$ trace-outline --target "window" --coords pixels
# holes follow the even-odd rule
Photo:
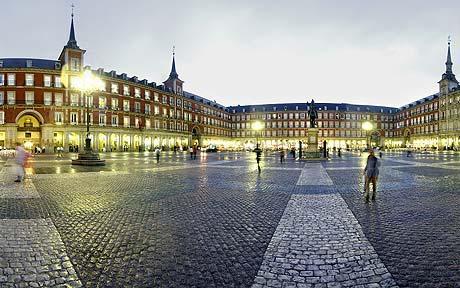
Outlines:
[[[63,104],[63,94],[61,93],[55,93],[55,105],[58,106],[62,106]]]
[[[80,59],[76,58],[72,58],[70,59],[71,61],[70,60],[71,67],[71,71],[80,71]]]
[[[4,105],[4,92],[0,91],[0,105]]]
[[[70,105],[73,106],[78,106],[79,104],[79,95],[77,94],[71,94],[71,101]]]
[[[130,94],[129,90],[129,86],[127,85],[123,85],[123,95],[125,96],[129,96]]]
[[[141,96],[141,92],[140,88],[135,88],[134,91],[134,95],[136,98],[140,98]]]
[[[116,83],[111,83],[111,92],[114,93],[118,94],[119,92],[118,84]]]
[[[123,103],[123,110],[125,111],[129,111],[130,107],[129,106],[129,100],[124,100]]]
[[[70,116],[70,120],[71,124],[75,125],[78,124],[78,113],[76,112],[71,112]]]
[[[112,115],[112,116],[111,120],[112,118],[111,124],[112,122],[112,126],[117,126],[118,124],[118,116],[116,115]]]
[[[169,103],[172,107],[173,105],[174,107],[175,101],[174,97],[170,97],[169,99]]]
[[[26,74],[25,77],[25,85],[28,86],[33,86],[34,84],[34,74]]]
[[[135,102],[135,111],[136,113],[140,113],[141,112],[140,103],[139,102]]]
[[[59,88],[61,88],[62,87],[61,78],[60,76],[55,76],[55,80],[54,87]]]
[[[138,128],[140,127],[140,119],[137,117],[135,117],[135,127]]]
[[[162,102],[163,104],[167,104],[167,98],[164,94],[162,97]]]
[[[106,97],[102,96],[99,96],[99,108],[104,109],[106,106]]]
[[[151,111],[150,106],[151,108],[150,104],[145,104],[145,114],[150,115]]]
[[[61,112],[57,112],[53,113],[55,114],[55,123],[58,124],[62,124],[63,120],[63,113]]]
[[[4,124],[5,123],[4,120],[4,111],[0,111],[0,124]]]
[[[34,103],[34,92],[30,91],[26,91],[25,94],[25,104],[28,105],[33,105]]]
[[[8,77],[7,82],[8,80],[8,85],[10,86],[14,86],[15,84],[15,74],[8,74],[7,77]]]
[[[104,114],[99,114],[99,126],[105,126],[106,122],[106,115]]]
[[[118,99],[114,98],[112,98],[111,101],[111,105],[113,110],[118,110]]]
[[[157,105],[155,105],[154,108],[154,115],[158,115],[160,112],[159,106]]]
[[[0,74],[0,86],[4,86],[5,84],[5,79],[4,76],[5,78],[4,74]]]
[[[150,100],[150,91],[146,90],[145,91],[145,98],[146,100]]]
[[[150,129],[151,127],[151,120],[150,119],[146,119],[145,122],[145,127],[146,129]]]
[[[70,76],[70,87],[73,88],[77,88],[78,84],[77,85],[78,77],[76,76]]]
[[[159,94],[155,92],[154,93],[154,101],[159,102]]]
[[[51,76],[49,75],[44,75],[44,87],[51,87]]]
[[[7,99],[8,105],[14,105],[15,103],[15,91],[8,91],[7,94]]]
[[[51,105],[52,101],[52,93],[50,92],[44,92],[44,105]]]
[[[123,122],[124,126],[125,127],[130,127],[130,117],[128,116],[124,116],[124,124]]]

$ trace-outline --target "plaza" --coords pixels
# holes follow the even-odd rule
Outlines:
[[[23,183],[14,183],[13,159],[3,159],[0,164],[0,287],[306,287],[460,287],[459,181],[460,155],[450,152],[416,153],[411,157],[396,151],[383,154],[376,201],[366,204],[363,199],[363,170],[367,154],[344,152],[341,158],[332,154],[330,160],[319,162],[299,161],[288,157],[285,163],[280,164],[278,154],[267,152],[262,156],[260,175],[253,152],[199,153],[195,161],[186,153],[162,153],[158,164],[152,153],[132,153],[124,152],[100,154],[107,161],[104,167],[82,167],[70,165],[71,152],[60,159],[53,155],[35,155]]]

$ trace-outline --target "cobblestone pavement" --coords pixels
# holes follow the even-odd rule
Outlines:
[[[151,153],[114,153],[101,155],[108,161],[106,167],[76,167],[69,164],[69,154],[60,159],[50,156],[38,156],[33,160],[30,179],[20,184],[12,184],[9,162],[0,162],[0,286],[13,287],[64,285],[90,287],[248,287],[262,285],[279,287],[340,287],[353,284],[371,287],[460,287],[460,209],[459,178],[460,158],[457,154],[417,154],[409,158],[397,153],[386,153],[383,158],[376,203],[365,204],[362,197],[363,183],[362,170],[366,157],[344,152],[344,157],[325,162],[300,162],[288,157],[286,163],[280,163],[276,154],[263,154],[262,173],[258,174],[254,155],[250,153],[202,153],[197,160],[190,160],[188,153],[163,153],[158,164]],[[41,258],[51,261],[46,270],[39,270]],[[271,269],[275,269],[280,278],[275,283]],[[11,268],[11,263],[23,266]]]

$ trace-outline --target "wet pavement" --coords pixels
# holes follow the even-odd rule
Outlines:
[[[25,183],[13,183],[14,162],[0,160],[0,242],[0,287],[318,287],[460,287],[460,191],[460,154],[416,154],[412,158],[400,153],[386,153],[383,157],[376,203],[364,204],[362,170],[366,155],[346,154],[326,162],[299,162],[287,157],[286,163],[281,164],[275,154],[262,155],[262,173],[258,174],[254,155],[250,153],[202,153],[197,160],[191,160],[186,153],[163,153],[158,164],[152,153],[109,153],[101,155],[108,163],[103,167],[82,167],[70,165],[70,153],[59,159],[52,155],[38,155],[31,162]]]

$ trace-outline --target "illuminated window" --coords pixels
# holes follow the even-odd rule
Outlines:
[[[130,94],[129,90],[129,86],[125,85],[123,85],[123,95],[125,96],[129,96]]]
[[[123,122],[124,126],[125,127],[130,127],[130,117],[128,116],[124,116],[124,124]]]
[[[150,91],[146,90],[145,91],[145,98],[146,100],[150,100]]]
[[[113,107],[110,107],[114,110],[118,110],[118,99],[114,98],[112,98],[111,101],[111,106]]]
[[[99,96],[99,108],[100,108],[104,109],[106,106],[106,97],[102,96]]]
[[[79,95],[77,94],[71,94],[71,106],[78,106],[79,104]]]
[[[111,83],[111,92],[114,93],[118,94],[119,92],[119,88],[117,83]]]
[[[134,95],[136,98],[140,98],[141,96],[141,92],[140,88],[135,88],[134,91]]]

